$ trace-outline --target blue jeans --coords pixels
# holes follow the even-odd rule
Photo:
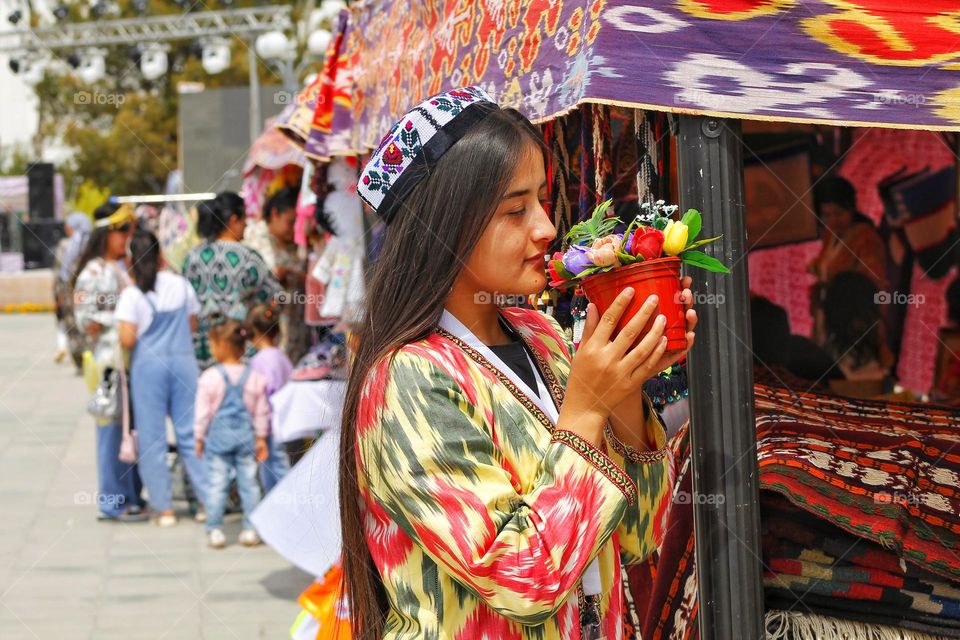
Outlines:
[[[286,474],[289,469],[289,463],[287,455],[283,447],[283,444],[275,440],[272,434],[268,438],[268,443],[269,451],[267,459],[260,466],[260,478],[264,493],[269,493],[279,482]]]
[[[172,509],[172,485],[167,460],[166,417],[170,416],[174,429],[177,447],[192,485],[200,502],[205,504],[206,468],[195,455],[193,431],[194,409],[198,372],[192,353],[185,357],[137,358],[131,371],[131,394],[138,449],[138,464],[142,479],[148,491],[151,508],[158,513]]]
[[[248,447],[240,447],[229,453],[218,454],[206,450],[203,455],[207,465],[207,475],[208,479],[206,509],[207,515],[206,530],[221,529],[223,525],[223,518],[226,500],[228,495],[231,477],[230,471],[234,469],[243,512],[243,525],[245,529],[253,528],[248,518],[262,497],[257,479],[258,466],[253,451]]]
[[[97,463],[99,480],[97,502],[100,512],[104,515],[111,518],[117,517],[126,509],[132,506],[144,506],[140,497],[141,485],[136,464],[123,463],[118,458],[122,434],[122,426],[118,423],[109,423],[104,425],[96,424]]]

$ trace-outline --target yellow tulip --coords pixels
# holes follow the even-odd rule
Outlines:
[[[663,231],[664,236],[663,253],[669,256],[675,256],[684,250],[687,244],[688,236],[688,228],[686,224],[671,219]]]

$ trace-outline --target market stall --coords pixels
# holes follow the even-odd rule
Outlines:
[[[706,211],[704,234],[724,237],[706,252],[733,266],[732,275],[695,274],[694,289],[726,302],[700,307],[701,329],[690,363],[690,474],[693,494],[724,497],[723,501],[693,501],[686,506],[696,524],[697,596],[685,595],[684,608],[661,612],[665,617],[686,611],[704,638],[758,638],[764,633],[764,599],[757,444],[749,291],[757,291],[787,307],[797,333],[810,329],[804,298],[809,281],[802,268],[815,251],[816,236],[800,228],[787,229],[782,240],[760,247],[758,237],[791,224],[818,229],[808,195],[818,177],[809,168],[814,165],[864,185],[861,208],[876,221],[902,214],[908,224],[938,214],[924,243],[904,248],[913,292],[931,302],[905,311],[899,377],[921,394],[930,386],[945,284],[943,262],[954,261],[955,189],[936,202],[918,203],[900,181],[888,203],[874,193],[879,183],[900,171],[927,180],[955,164],[954,139],[937,132],[960,131],[960,88],[954,74],[960,33],[952,7],[942,2],[907,8],[869,0],[822,3],[814,7],[787,0],[661,0],[640,6],[623,0],[452,5],[432,2],[405,3],[384,0],[358,3],[341,15],[339,29],[328,49],[324,71],[276,124],[313,162],[366,154],[408,105],[455,86],[476,84],[540,124],[555,158],[548,171],[552,215],[561,233],[607,196],[625,205],[677,194],[681,207]],[[752,145],[740,121],[799,125],[828,148],[833,140],[835,161],[807,164],[807,185],[791,188]],[[757,232],[744,182],[744,163],[758,165],[778,181],[802,215],[774,214]],[[942,491],[949,516],[958,519],[958,505],[949,487]],[[839,127],[861,127],[848,136]]]

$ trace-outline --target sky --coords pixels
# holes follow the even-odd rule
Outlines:
[[[36,130],[37,124],[37,100],[31,89],[22,82],[19,77],[12,73],[8,65],[9,55],[0,54],[0,143],[4,148],[15,143],[29,144]]]

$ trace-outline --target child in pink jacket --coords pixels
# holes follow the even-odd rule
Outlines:
[[[241,545],[254,546],[261,542],[249,519],[249,515],[260,500],[261,494],[257,478],[258,463],[268,456],[267,437],[269,433],[269,407],[266,396],[264,378],[240,360],[245,350],[249,332],[242,323],[227,319],[216,319],[208,333],[212,355],[218,364],[204,371],[198,380],[194,429],[197,457],[202,456],[207,465],[207,523],[208,544],[213,548],[224,548],[226,541],[222,528],[224,511],[232,469],[235,473],[243,511],[243,529],[238,540]]]

